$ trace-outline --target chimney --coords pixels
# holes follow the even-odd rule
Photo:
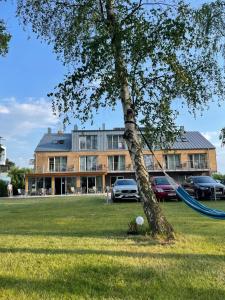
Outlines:
[[[185,131],[184,126],[180,126],[180,131],[182,135],[186,132]]]
[[[74,126],[74,131],[78,131],[78,125],[76,123]]]
[[[50,136],[51,132],[51,128],[49,127],[47,132]]]
[[[102,130],[105,130],[105,123],[103,123],[102,126]]]

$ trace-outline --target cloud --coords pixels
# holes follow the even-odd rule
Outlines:
[[[217,131],[206,131],[208,132],[204,132],[202,133],[205,138],[210,141],[214,140],[215,139],[219,136],[219,132]]]
[[[3,106],[0,105],[0,114],[9,114],[9,109],[7,107]]]
[[[14,97],[8,98],[0,99],[0,136],[4,137],[4,142],[7,147],[7,157],[15,162],[18,166],[28,166],[29,161],[33,156],[34,150],[43,134],[43,133],[47,131],[47,127],[57,127],[59,121],[57,117],[53,115],[50,102],[43,98],[38,99],[30,97],[23,101],[19,101]]]
[[[0,100],[2,104],[0,107],[0,113],[2,113],[0,120],[1,135],[8,139],[17,139],[20,137],[24,137],[30,133],[35,129],[45,128],[49,126],[55,126],[58,121],[57,117],[53,115],[51,108],[51,104],[43,98],[38,99],[30,98],[26,101],[21,102],[12,97],[13,98],[4,99]]]

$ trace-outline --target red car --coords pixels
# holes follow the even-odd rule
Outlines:
[[[158,201],[170,200],[175,199],[173,200],[178,200],[178,198],[174,189],[170,184],[165,176],[155,176],[151,178],[151,180],[152,188],[155,194]]]

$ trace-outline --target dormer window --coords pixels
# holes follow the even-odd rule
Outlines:
[[[125,149],[125,142],[122,135],[108,135],[107,137],[108,149]]]
[[[79,149],[82,150],[97,150],[97,135],[88,135],[86,136],[80,136],[79,139]]]

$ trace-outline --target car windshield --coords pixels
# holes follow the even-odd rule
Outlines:
[[[155,179],[155,184],[158,185],[169,185],[169,183],[166,177],[162,177],[160,178],[155,178],[154,181]]]
[[[132,179],[128,180],[120,180],[116,181],[115,185],[136,185],[136,182]]]
[[[196,183],[215,183],[213,184],[217,183],[214,179],[208,176],[201,176],[203,177],[199,177],[193,178],[193,181]]]

